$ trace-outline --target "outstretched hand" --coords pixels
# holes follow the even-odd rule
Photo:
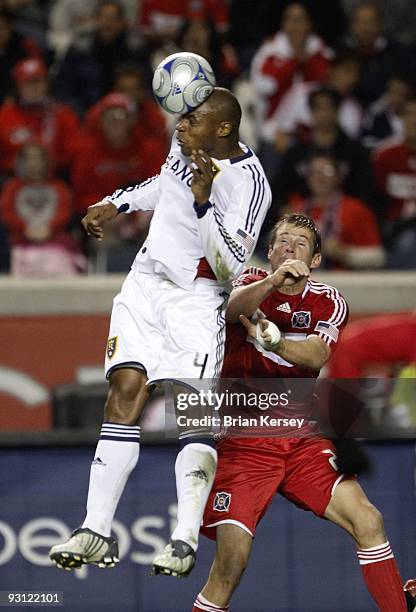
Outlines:
[[[214,176],[213,162],[208,154],[201,149],[198,150],[193,150],[191,155],[192,163],[190,167],[193,176],[191,184],[191,189],[193,193],[196,204],[204,204],[209,200]]]
[[[87,213],[80,222],[87,233],[100,241],[103,240],[104,234],[102,224],[107,221],[114,219],[118,215],[117,207],[110,202],[103,201],[89,207],[88,208]]]

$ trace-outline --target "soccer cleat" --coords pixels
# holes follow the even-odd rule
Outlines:
[[[110,568],[115,566],[119,561],[118,545],[116,540],[112,537],[105,537],[87,528],[79,528],[73,532],[67,542],[52,547],[49,554],[50,558],[58,567],[69,571],[80,568],[83,564],[94,564],[101,568]]]
[[[168,544],[160,554],[155,557],[152,566],[151,574],[156,575],[160,574],[165,575],[169,575],[180,578],[185,577],[191,572],[195,564],[196,556],[194,550],[185,542],[181,540],[173,540]]]
[[[408,612],[416,612],[416,579],[410,579],[405,582],[404,588],[407,606]]]

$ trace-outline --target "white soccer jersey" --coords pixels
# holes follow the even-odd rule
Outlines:
[[[160,174],[138,185],[119,190],[105,199],[111,202],[123,213],[141,210],[155,210],[147,239],[137,255],[132,268],[141,272],[159,274],[186,289],[191,286],[196,276],[201,260],[205,258],[219,282],[228,283],[242,272],[254,250],[264,218],[271,202],[271,190],[259,160],[253,152],[242,144],[245,155],[233,159],[213,160],[215,171],[209,205],[195,211],[191,187],[192,175],[189,158],[183,155],[174,136],[169,154]]]

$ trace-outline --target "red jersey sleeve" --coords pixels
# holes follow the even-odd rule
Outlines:
[[[260,268],[250,267],[242,274],[234,280],[232,284],[233,288],[237,288],[251,284],[264,278],[268,276],[268,272]]]
[[[334,288],[326,285],[324,290],[319,292],[319,298],[316,302],[315,307],[314,318],[315,324],[311,334],[308,336],[316,335],[325,341],[331,348],[335,347],[339,339],[341,333],[347,323],[349,313],[347,303],[341,294]]]

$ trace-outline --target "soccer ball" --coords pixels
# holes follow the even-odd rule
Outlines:
[[[152,85],[154,95],[161,106],[171,114],[184,114],[190,112],[204,102],[213,90],[216,83],[215,76],[209,63],[202,56],[187,52],[180,52],[168,56],[159,64],[154,73]]]

